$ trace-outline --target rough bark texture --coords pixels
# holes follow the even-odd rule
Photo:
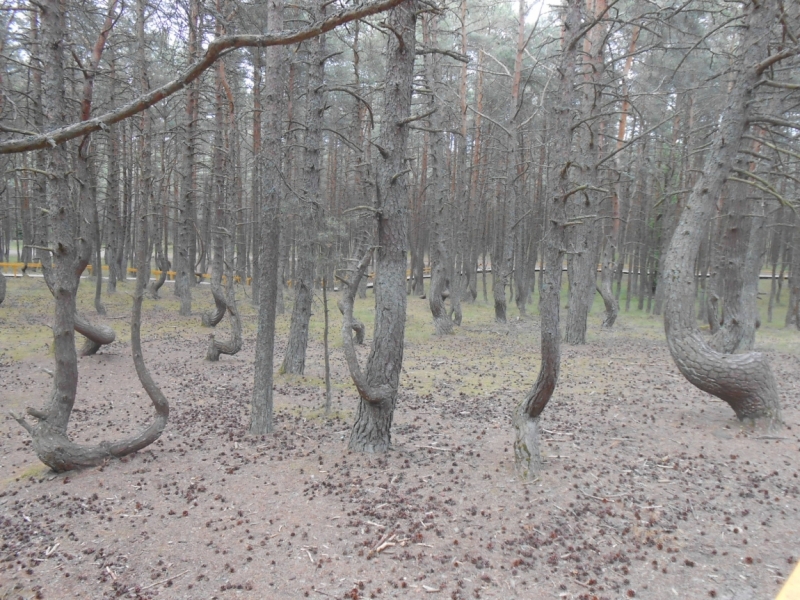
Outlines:
[[[572,345],[585,344],[589,311],[593,302],[596,285],[595,281],[597,268],[596,251],[596,236],[594,224],[584,222],[571,227],[569,249],[572,254],[568,270],[570,279],[569,294],[569,308],[567,316],[564,337],[566,343]],[[570,218],[577,221],[594,220],[585,216],[590,211],[597,207],[588,200],[584,201],[582,194],[574,194]],[[581,198],[576,200],[575,195]]]
[[[582,123],[576,127],[576,169],[580,174],[577,183],[584,189],[572,195],[567,202],[567,215],[571,222],[567,233],[569,258],[569,309],[566,320],[564,339],[568,345],[586,344],[587,321],[596,290],[598,221],[596,214],[600,205],[598,190],[599,174],[596,166],[601,138],[599,134],[598,115],[602,110],[602,75],[604,67],[603,50],[607,25],[602,22],[596,24],[582,39],[583,51],[581,55],[582,85],[575,91],[580,103]],[[585,2],[590,10],[586,17],[592,20],[606,2]]]
[[[735,80],[728,97],[728,102],[721,116],[701,175],[692,190],[668,249],[665,264],[664,282],[666,286],[665,328],[668,345],[673,358],[680,371],[695,386],[722,399],[730,405],[740,419],[763,419],[771,423],[780,422],[781,418],[776,382],[766,358],[760,353],[730,355],[717,352],[709,347],[697,331],[694,314],[695,267],[704,225],[713,217],[716,202],[723,185],[733,166],[743,160],[736,154],[746,127],[754,92],[762,73],[760,62],[767,58],[769,28],[775,23],[777,5],[770,3],[759,5],[752,3],[746,7],[747,26],[741,30],[740,52],[734,72]]]
[[[726,259],[728,263],[725,276],[722,319],[720,328],[708,341],[709,346],[719,352],[727,354],[749,352],[754,348],[756,332],[760,324],[757,300],[759,277],[766,238],[764,227],[764,201],[745,197],[746,202],[739,204],[740,213],[732,216],[731,233],[735,239],[731,252]],[[743,183],[736,187],[744,187]]]
[[[540,299],[539,307],[541,318],[541,365],[536,382],[516,411],[514,417],[515,432],[514,451],[516,472],[521,479],[534,479],[538,474],[542,465],[539,443],[539,418],[554,392],[560,372],[560,296],[563,260],[566,241],[566,206],[570,193],[569,167],[572,139],[572,124],[575,118],[574,110],[577,46],[582,0],[568,0],[564,16],[563,50],[558,70],[558,86],[548,114],[549,125],[555,132],[547,194],[547,223],[544,245],[544,271],[541,276]]]
[[[326,54],[325,36],[321,35],[309,42],[311,49],[309,59],[307,97],[307,111],[303,174],[303,198],[301,203],[300,230],[298,234],[298,268],[294,279],[295,295],[288,342],[281,369],[281,373],[304,374],[310,319],[312,310],[315,270],[316,232],[319,227],[321,167],[322,130],[325,107],[324,73]],[[322,2],[314,4],[313,15],[315,21],[323,21],[325,14]]]
[[[6,295],[6,290],[7,284],[5,276],[0,272],[0,305],[2,305]]]
[[[195,148],[197,124],[195,118],[199,94],[196,82],[186,86],[186,97],[183,118],[180,164],[180,195],[177,222],[178,233],[174,251],[176,274],[174,292],[180,300],[179,315],[190,316],[192,307],[192,284],[194,268],[191,244],[194,225],[194,209],[196,189],[195,168]],[[187,49],[190,61],[195,60],[197,53],[198,18],[199,4],[197,0],[188,0],[188,34]]]
[[[402,364],[406,306],[405,284],[407,260],[407,203],[405,155],[411,102],[415,52],[416,2],[412,0],[393,9],[387,19],[393,35],[388,36],[383,118],[378,144],[381,156],[378,166],[376,193],[376,214],[378,222],[378,247],[376,252],[375,301],[375,329],[365,374],[360,371],[350,339],[352,325],[346,318],[343,330],[350,371],[360,396],[349,444],[350,450],[372,453],[386,452],[391,446],[391,426]],[[357,288],[357,283],[347,292],[351,298]]]
[[[791,250],[792,260],[788,284],[789,294],[786,317],[785,318],[785,326],[788,327],[793,324],[800,330],[800,223],[797,223],[794,228],[793,237],[794,244]]]
[[[211,286],[215,307],[201,316],[201,324],[206,327],[215,327],[223,318],[227,309],[226,299],[222,286],[224,263],[226,256],[224,239],[234,234],[226,229],[226,194],[229,190],[226,186],[226,156],[229,152],[224,143],[225,109],[223,102],[224,61],[219,61],[216,66],[215,81],[215,119],[212,161],[213,170],[212,179],[212,192],[214,216],[214,223],[212,227],[209,218],[205,219],[205,226],[211,230]],[[217,17],[216,30],[218,36],[221,32],[221,20]],[[231,255],[227,260],[234,260]]]
[[[280,226],[279,215],[283,191],[282,176],[280,171],[282,152],[282,119],[284,112],[284,73],[287,53],[283,47],[269,47],[265,53],[265,73],[264,82],[265,96],[263,105],[264,135],[262,154],[256,160],[260,161],[259,169],[262,179],[260,186],[262,194],[259,204],[258,225],[260,230],[258,326],[255,353],[255,372],[249,429],[251,434],[264,435],[273,431],[273,378],[275,325],[279,280],[280,250]],[[267,5],[267,20],[271,30],[278,31],[283,27],[283,0],[270,0]]]

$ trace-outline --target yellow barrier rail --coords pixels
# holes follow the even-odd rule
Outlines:
[[[0,272],[6,269],[10,269],[15,277],[17,276],[17,271],[23,272],[27,265],[27,269],[37,269],[41,268],[41,262],[31,262],[27,263],[21,262],[0,262]]]

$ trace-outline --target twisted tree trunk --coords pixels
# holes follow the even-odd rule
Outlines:
[[[229,340],[225,341],[221,341],[216,338],[214,333],[211,334],[206,359],[210,361],[218,361],[221,355],[236,355],[241,349],[243,344],[242,337],[242,326],[236,303],[235,292],[235,287],[233,279],[233,269],[226,262],[226,297],[224,298],[225,308],[230,315],[231,336]],[[228,251],[232,256],[235,242],[232,236],[228,243]]]
[[[735,79],[712,142],[703,172],[693,188],[667,251],[663,281],[666,285],[665,332],[672,357],[682,374],[695,386],[722,399],[732,407],[739,419],[763,419],[771,424],[782,421],[775,379],[766,358],[758,352],[733,355],[719,353],[708,346],[697,330],[694,315],[695,267],[704,225],[713,217],[716,201],[733,166],[742,161],[737,152],[747,125],[755,89],[764,70],[769,67],[768,54],[769,29],[776,21],[778,5],[771,3],[750,3],[746,10],[747,27],[741,29],[740,52],[734,71]]]

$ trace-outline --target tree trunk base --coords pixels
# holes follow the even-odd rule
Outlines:
[[[364,345],[366,329],[364,323],[361,322],[353,318],[351,328],[355,333],[355,340],[356,344],[360,345]]]
[[[216,341],[214,334],[212,333],[209,340],[209,344],[206,356],[206,360],[213,362],[219,361],[220,355],[236,355],[241,349],[242,345],[242,341],[241,337],[232,336],[232,340],[225,342]]]
[[[764,422],[776,426],[782,422],[781,409],[775,378],[765,356],[758,352],[743,354],[723,354],[715,351],[708,346],[697,332],[674,332],[667,328],[667,341],[673,359],[681,372],[688,381],[700,389],[717,397],[729,404],[740,421]]]
[[[381,454],[387,452],[391,447],[391,429],[394,401],[377,404],[371,403],[361,398],[359,404],[349,443],[349,449],[355,452],[374,454]]]
[[[157,280],[152,281],[147,288],[148,295],[151,299],[158,300],[159,298],[159,291],[166,281],[167,275],[171,265],[169,261],[162,258],[157,261],[157,263],[161,272]]]
[[[515,472],[522,481],[531,481],[538,477],[542,469],[542,461],[540,449],[540,417],[530,418],[521,408],[517,409],[514,421],[515,431],[514,451],[515,459]]]
[[[506,312],[506,306],[505,302],[499,302],[495,301],[495,321],[498,323],[507,323]]]
[[[134,438],[120,442],[103,442],[94,446],[82,446],[74,443],[62,432],[50,427],[44,420],[32,427],[28,425],[32,439],[34,451],[42,462],[56,472],[62,472],[101,465],[113,459],[125,456],[145,447],[157,439],[167,424],[167,414],[158,414],[151,425]]]

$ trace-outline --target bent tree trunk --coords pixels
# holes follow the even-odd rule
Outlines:
[[[28,407],[28,413],[39,421],[31,426],[22,416],[13,416],[30,434],[38,457],[56,472],[100,464],[111,458],[124,456],[147,446],[159,437],[167,422],[169,409],[167,401],[148,373],[141,354],[140,327],[142,297],[148,274],[146,218],[147,208],[142,209],[143,230],[140,236],[138,277],[132,312],[131,344],[136,372],[155,407],[156,415],[148,427],[133,437],[117,442],[106,442],[93,446],[83,446],[73,443],[67,435],[67,428],[76,396],[78,377],[78,363],[74,340],[75,304],[80,274],[89,259],[81,258],[76,242],[79,215],[70,199],[69,184],[70,161],[65,146],[57,146],[47,152],[47,168],[50,178],[47,188],[51,222],[52,265],[45,266],[52,284],[55,301],[54,336],[55,368],[53,378],[54,390],[44,411]],[[64,61],[65,12],[61,3],[56,0],[46,0],[39,5],[42,12],[43,28],[48,39],[44,40],[45,56],[45,112],[49,128],[62,126],[66,120]]]
[[[215,307],[213,310],[203,313],[201,320],[202,325],[205,327],[216,327],[223,318],[227,309],[227,305],[220,281],[219,283],[212,282],[212,296],[215,303]]]
[[[693,385],[727,402],[733,409],[739,419],[761,419],[771,424],[781,422],[781,413],[775,379],[766,358],[758,352],[732,355],[720,353],[710,348],[699,334],[694,320],[694,304],[695,268],[704,224],[712,219],[716,202],[723,185],[736,162],[743,162],[737,154],[747,123],[755,89],[766,66],[762,63],[767,57],[768,29],[775,22],[777,6],[773,3],[751,4],[747,7],[748,26],[741,29],[740,54],[735,72],[736,78],[713,140],[703,172],[693,188],[668,248],[665,264],[664,282],[666,286],[665,332],[672,357],[679,370]]]
[[[240,351],[242,347],[242,328],[235,298],[235,289],[233,283],[233,277],[228,273],[226,309],[230,316],[231,336],[228,341],[218,341],[213,333],[210,336],[209,346],[207,352],[206,359],[210,361],[218,361],[221,354],[230,355],[234,355]]]
[[[548,116],[556,133],[549,177],[550,186],[546,198],[550,205],[548,212],[548,223],[545,234],[544,271],[541,276],[540,298],[541,332],[541,366],[536,382],[514,414],[515,438],[514,444],[515,468],[520,479],[534,479],[541,470],[539,420],[556,387],[560,369],[560,296],[563,260],[566,241],[566,205],[570,196],[569,164],[571,152],[573,123],[576,118],[574,110],[577,46],[579,38],[571,39],[565,35],[560,63],[558,88]],[[569,0],[565,12],[564,32],[579,32],[582,0]]]
[[[230,315],[231,336],[228,341],[220,341],[216,339],[215,334],[211,333],[206,359],[210,361],[218,361],[221,354],[236,355],[241,349],[243,344],[242,337],[242,327],[235,296],[235,285],[233,273],[233,260],[235,245],[235,238],[236,226],[227,210],[226,218],[228,226],[225,245],[225,255],[229,259],[224,261],[225,289],[225,294],[222,298],[224,305],[223,311],[227,311]]]
[[[600,282],[597,286],[597,290],[603,299],[605,310],[605,316],[601,327],[608,329],[612,328],[617,318],[619,311],[619,303],[612,289],[612,277],[614,266],[613,258],[614,256],[614,231],[606,236],[603,253],[602,272]]]
[[[76,313],[75,318],[74,329],[86,338],[86,340],[80,352],[80,356],[94,355],[104,345],[112,344],[115,340],[115,332],[110,327],[103,325],[93,325]]]
[[[158,244],[156,251],[156,261],[157,267],[160,271],[158,279],[151,281],[148,287],[148,295],[151,299],[158,300],[159,298],[159,291],[165,282],[171,265],[170,261],[166,259],[161,249],[160,244]]]
[[[394,35],[388,36],[386,74],[384,96],[384,122],[377,146],[380,150],[376,191],[376,213],[378,217],[378,248],[376,252],[375,305],[375,329],[366,371],[362,373],[352,343],[352,320],[347,317],[348,310],[352,315],[352,303],[361,278],[366,268],[366,259],[359,266],[358,275],[346,291],[343,299],[345,316],[343,328],[344,344],[349,370],[360,397],[349,445],[350,450],[372,453],[386,452],[391,446],[391,426],[402,364],[406,307],[405,281],[407,264],[407,203],[405,154],[411,102],[415,48],[416,4],[413,0],[391,10],[387,21]]]

